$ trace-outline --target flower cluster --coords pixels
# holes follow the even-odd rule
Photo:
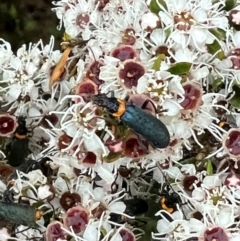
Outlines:
[[[44,234],[47,241],[67,240],[102,241],[118,240],[122,241],[159,239],[171,241],[196,240],[236,240],[240,238],[239,230],[240,144],[240,114],[240,61],[240,10],[238,1],[183,0],[179,1],[171,0],[61,0],[54,3],[53,9],[60,21],[59,27],[66,29],[61,50],[54,50],[54,37],[45,47],[41,41],[35,44],[24,45],[14,54],[9,43],[1,39],[0,50],[0,135],[3,143],[0,153],[3,160],[10,152],[21,151],[21,147],[14,149],[16,145],[6,144],[18,138],[18,116],[25,116],[27,128],[33,133],[28,137],[29,159],[36,159],[38,164],[30,164],[27,168],[20,165],[11,187],[6,182],[11,175],[5,166],[0,168],[2,192],[6,189],[13,190],[15,198],[28,195],[30,204],[45,212],[37,223],[40,230],[25,229],[20,225],[14,233],[20,241],[28,237],[40,237]],[[147,120],[140,128],[148,130],[148,135],[139,136],[137,129],[139,119],[129,116],[135,120],[130,129],[128,122],[115,117],[115,98],[145,111]],[[170,137],[166,148],[156,148],[151,140],[163,135],[154,123],[161,119],[162,126],[166,127]],[[96,105],[92,97],[103,93],[110,102],[112,113]],[[6,239],[11,235],[4,227],[0,233]]]

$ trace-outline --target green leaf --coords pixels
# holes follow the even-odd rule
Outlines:
[[[224,83],[222,78],[221,77],[216,79],[213,81],[213,82],[212,86],[214,91],[218,91],[223,84]]]
[[[218,41],[217,40],[213,40],[215,41],[211,44],[207,44],[208,51],[209,53],[215,55],[216,53],[216,57],[221,60],[226,58],[224,53]]]
[[[214,28],[216,29],[210,29],[209,31],[219,40],[225,40],[226,38],[226,32],[223,30],[219,28]]]
[[[171,74],[178,75],[186,73],[188,73],[192,65],[191,63],[187,62],[181,62],[177,63],[171,66],[167,71],[171,73]]]
[[[104,237],[108,234],[107,233],[106,229],[102,226],[101,226],[100,230]]]
[[[157,230],[156,231],[157,221],[155,220],[150,220],[147,222],[148,223],[144,225],[144,235],[138,240],[141,241],[152,241],[152,232],[156,232]]]
[[[239,86],[235,85],[233,87],[233,91],[235,92],[234,95],[230,100],[230,104],[234,107],[236,108],[240,108],[240,90]]]
[[[59,173],[59,175],[66,183],[70,183],[70,180],[68,176],[67,177],[65,173]]]
[[[170,27],[169,27],[164,30],[164,31],[166,35],[167,39],[169,37],[172,31]]]
[[[64,31],[63,38],[62,37],[63,41],[67,42],[73,39],[70,35],[65,32]]]
[[[111,152],[107,155],[109,156],[103,157],[103,161],[107,163],[111,163],[114,162],[121,157],[122,157],[123,153],[122,152],[112,153]]]
[[[9,10],[10,15],[14,18],[17,18],[17,10],[15,6],[13,5],[12,4]]]
[[[144,233],[143,237],[141,237],[139,241],[151,241],[152,239],[152,232],[156,232],[157,231],[156,229],[158,220],[162,217],[158,216],[155,216],[155,214],[159,211],[159,207],[158,203],[157,203],[155,198],[151,199],[145,199],[145,201],[147,201],[149,209],[148,210],[143,216],[145,217],[147,222],[146,223],[145,225],[140,228],[144,231]]]
[[[195,164],[196,162],[196,157],[192,157],[190,158],[186,158],[188,159],[181,160],[181,165],[184,164],[182,165],[187,164]],[[179,167],[181,167],[180,164]]]
[[[25,26],[23,27],[27,30],[25,31],[32,31],[36,29],[39,23],[37,21],[31,20],[33,21],[29,21],[25,22]]]
[[[149,7],[150,11],[156,14],[157,14],[163,9],[160,7],[163,6],[163,8],[167,10],[167,6],[165,2],[166,1],[160,0],[151,0]],[[160,6],[159,5],[159,4],[162,5]]]
[[[160,69],[161,63],[165,58],[165,55],[163,54],[159,54],[154,62],[153,67],[152,68],[156,71],[158,71]]]
[[[207,164],[207,175],[212,175],[213,173],[213,168],[212,163],[210,159],[208,159]]]
[[[229,11],[231,10],[236,6],[237,2],[236,0],[226,0],[225,2],[225,6],[224,10]]]

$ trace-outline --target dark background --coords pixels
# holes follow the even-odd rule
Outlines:
[[[62,28],[59,32],[56,27],[58,26],[59,22],[54,12],[50,9],[54,7],[51,0],[39,0],[35,1],[31,0],[4,0],[0,2],[0,37],[7,41],[11,44],[14,54],[23,44],[27,44],[31,42],[36,43],[42,38],[44,45],[48,43],[51,35],[55,36],[55,44],[54,49],[60,49],[60,44],[62,40],[63,32],[64,32]]]

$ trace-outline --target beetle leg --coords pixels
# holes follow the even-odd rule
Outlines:
[[[11,150],[11,142],[9,142],[6,146],[5,151],[7,154],[8,156],[8,154]]]
[[[25,229],[20,231],[14,232],[13,236],[14,235],[18,234],[16,233],[21,233],[23,235],[28,239],[25,239],[29,241],[30,240],[34,240],[39,238],[39,239],[42,237],[36,237],[28,238],[23,232],[27,231],[27,230],[31,229],[31,227],[29,227]],[[40,234],[42,234],[41,230],[37,228],[33,227],[32,228],[33,229],[34,229],[38,230]]]
[[[131,224],[129,225],[136,225],[136,227],[141,228],[147,224],[147,220],[141,220],[144,218],[136,218],[133,220],[129,219],[128,222],[129,223]]]
[[[151,109],[147,108],[148,103],[151,103],[154,109],[155,113],[158,113],[156,112],[161,113],[168,112],[168,109],[164,109],[160,110],[157,111],[157,109],[154,104],[150,99],[146,99],[148,100],[145,100],[141,108],[144,109],[149,110]]]
[[[25,234],[22,233],[25,231],[29,230],[31,228],[29,227],[25,229],[20,231],[14,232],[13,236],[14,235],[15,235],[19,233],[20,233],[26,237],[27,239],[25,240],[31,240],[29,239],[28,238]]]
[[[107,132],[104,130],[103,130],[100,135],[99,137],[102,141]]]
[[[162,113],[167,112],[170,110],[168,109],[162,109],[158,111],[158,113]]]
[[[168,193],[171,189],[170,186],[170,184],[168,183],[164,183],[162,187],[162,189],[163,191]],[[166,177],[164,175],[164,177],[166,181]]]
[[[19,204],[22,203],[22,196],[19,196],[18,201]]]
[[[157,110],[153,102],[149,99],[148,99],[143,102],[145,103],[143,103],[141,108],[144,109],[150,110],[151,109],[147,108],[147,106],[150,102],[151,103],[154,109],[155,113],[157,113]]]
[[[116,182],[118,175],[119,174],[117,174],[115,179],[113,183],[111,185],[111,193],[113,194],[117,192],[118,188],[118,184]]]
[[[129,99],[130,97],[128,94],[125,99],[126,103]],[[131,101],[131,103],[132,103],[132,102]]]
[[[106,96],[110,93],[110,97],[114,97],[114,91],[112,90],[108,92],[107,91]]]
[[[3,200],[4,202],[8,202],[13,203],[14,201],[14,195],[16,194],[13,190],[9,190],[9,188],[7,188],[3,193]]]
[[[143,143],[139,135],[137,135],[137,141],[141,150],[145,152],[147,154],[149,154],[149,151]]]

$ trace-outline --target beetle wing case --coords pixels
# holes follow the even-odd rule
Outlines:
[[[148,113],[134,105],[134,104],[127,102],[126,106],[126,110],[125,113],[119,118],[123,121],[132,129],[138,134],[142,136],[153,148],[165,148],[169,145],[170,139],[170,135],[167,128],[166,127],[161,121],[154,116]]]
[[[11,141],[7,146],[6,148],[7,154],[7,158],[8,162],[11,166],[16,167],[23,163],[28,155],[29,153],[28,146],[29,140],[27,134],[28,131],[26,127],[26,120],[25,122],[26,117],[20,116],[18,118],[18,126]]]
[[[28,155],[29,154],[28,147],[29,140],[28,138],[21,140],[20,140],[15,137],[13,137],[12,142],[8,144],[7,149],[8,153],[7,154],[8,165],[9,164],[14,167],[16,167],[23,163]]]
[[[32,227],[36,226],[35,218],[35,214],[36,212],[34,208],[30,206],[26,205],[19,204],[15,203],[4,202],[0,202],[0,217],[7,220],[8,221],[21,225]]]

